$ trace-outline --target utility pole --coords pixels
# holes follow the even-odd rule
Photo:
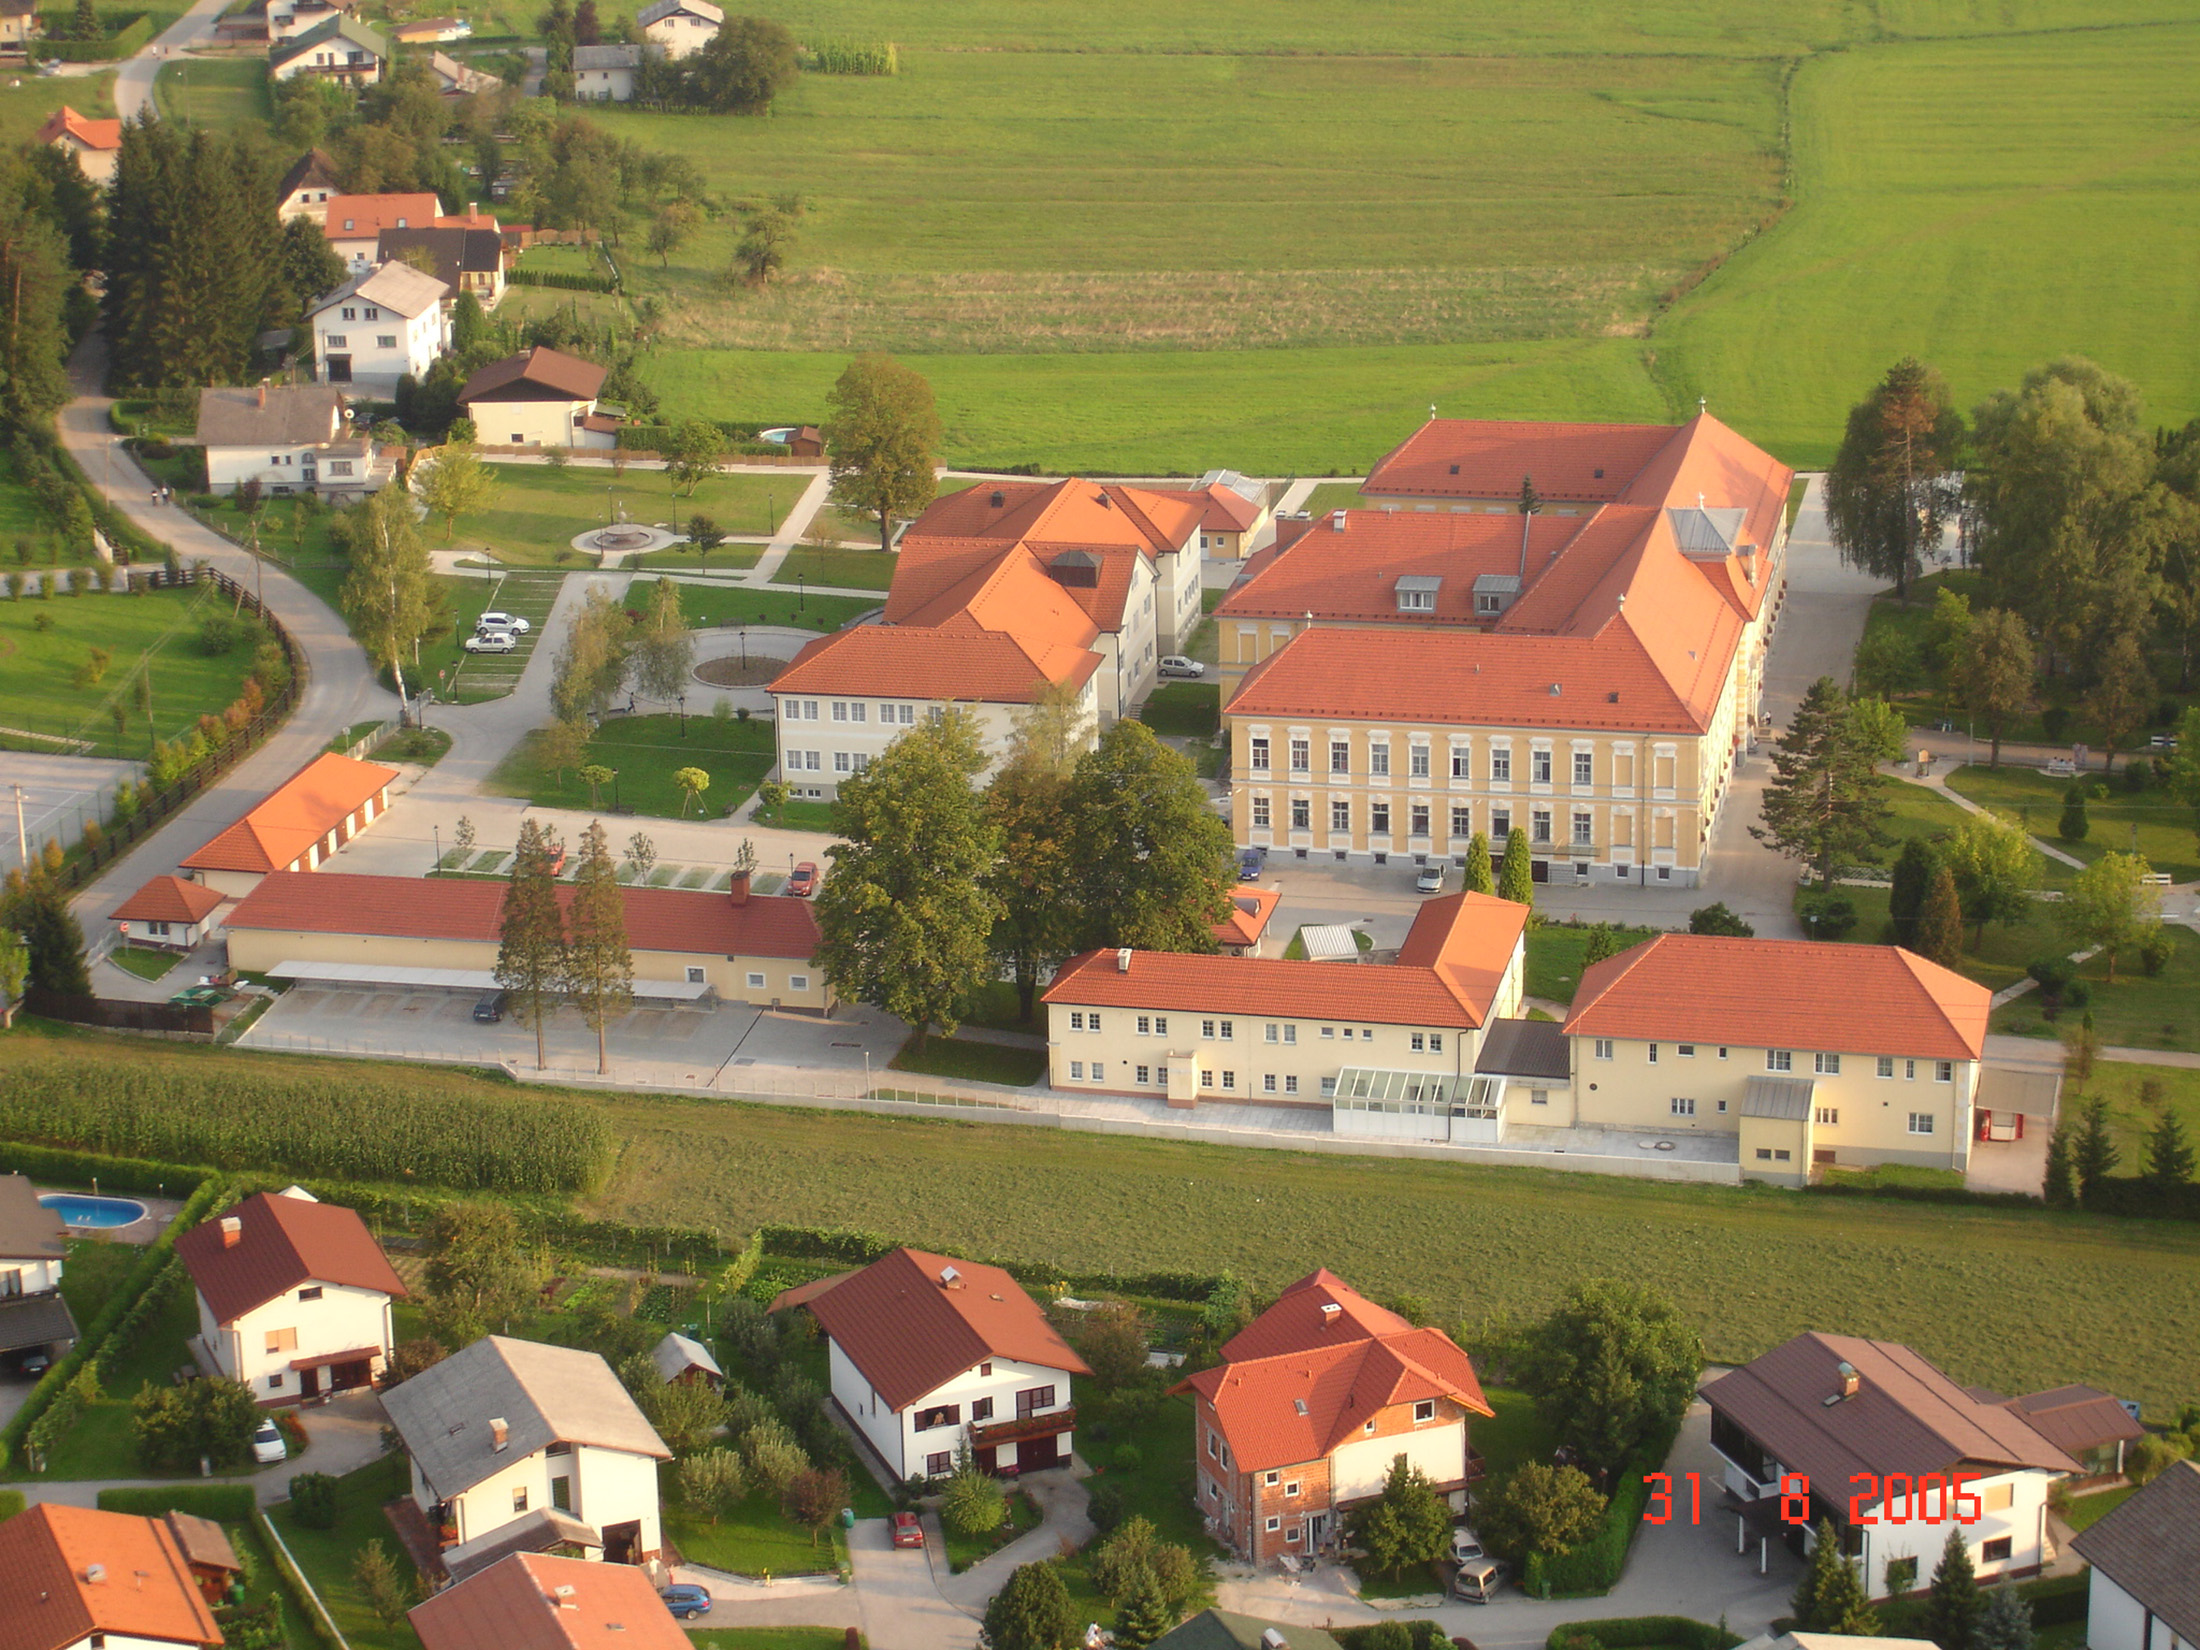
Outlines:
[[[14,800],[18,841],[19,864],[27,872],[28,866],[27,840],[23,804],[23,790],[21,784],[14,784],[12,788]]]

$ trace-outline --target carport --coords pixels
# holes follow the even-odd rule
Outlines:
[[[13,1361],[30,1352],[44,1352],[52,1361],[61,1358],[78,1339],[78,1330],[65,1300],[57,1291],[0,1301],[0,1356]]]
[[[438,989],[456,992],[486,992],[501,989],[493,971],[412,967],[364,963],[314,962],[287,960],[266,971],[270,977],[300,983],[417,990]],[[696,1003],[713,994],[708,982],[634,978],[629,994],[638,999]]]

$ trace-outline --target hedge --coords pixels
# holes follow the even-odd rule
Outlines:
[[[1410,1650],[1448,1650],[1453,1641],[1440,1624],[1424,1617],[1395,1623],[1383,1622],[1329,1628],[1330,1634],[1344,1650],[1360,1650],[1379,1641],[1378,1635],[1387,1636],[1391,1625],[1403,1626],[1408,1636]]]
[[[205,1182],[211,1171],[204,1167],[117,1156],[11,1141],[0,1141],[0,1172],[21,1173],[28,1178],[75,1186],[97,1183],[101,1191],[152,1193],[157,1196],[188,1196]]]
[[[128,25],[116,33],[94,41],[47,38],[34,41],[32,47],[40,59],[73,62],[105,62],[132,56],[154,36],[154,19],[148,14],[141,13]]]
[[[173,1511],[226,1523],[250,1523],[256,1506],[255,1491],[250,1484],[179,1484],[171,1486],[106,1488],[97,1493],[97,1505],[100,1510],[155,1517]]]
[[[19,1068],[0,1081],[0,1136],[128,1154],[200,1159],[224,1168],[259,1168],[378,1181],[418,1180],[472,1190],[551,1193],[592,1190],[609,1171],[615,1145],[602,1115],[577,1105],[543,1101],[416,1093],[396,1083],[274,1072],[206,1074],[183,1067],[86,1069],[57,1057]]]
[[[2084,1204],[2082,1212],[2140,1218],[2156,1218],[2200,1221],[2200,1182],[2163,1188],[2142,1177],[2118,1176],[2100,1182]],[[1865,1185],[1839,1182],[1809,1186],[1808,1195],[1883,1198],[1904,1201],[2011,1209],[2039,1210],[2043,1205],[2040,1196],[2015,1192],[1982,1192],[1951,1186]]]
[[[2032,1606],[2034,1625],[2040,1627],[2086,1621],[2088,1613],[2089,1571],[2068,1575],[2035,1578],[2016,1583],[2016,1590]],[[1922,1596],[1886,1600],[1877,1606],[1883,1635],[1922,1637],[1929,1600]],[[1777,1622],[1773,1623],[1773,1632],[1787,1631]],[[1982,1583],[1982,1588],[1996,1585],[1990,1578]]]
[[[506,274],[506,284],[572,291],[611,293],[617,291],[617,284],[610,276],[558,271],[512,270]]]
[[[25,1510],[26,1502],[23,1492],[16,1490],[0,1490],[0,1522]]]
[[[1561,1554],[1530,1553],[1520,1583],[1529,1594],[1543,1599],[1601,1595],[1617,1584],[1633,1538],[1641,1525],[1643,1509],[1650,1491],[1645,1476],[1660,1470],[1678,1432],[1678,1418],[1635,1452],[1622,1469],[1598,1529],[1592,1537]]]
[[[1556,1650],[1562,1638],[1583,1634],[1592,1635],[1604,1650],[1637,1650],[1648,1646],[1679,1645],[1691,1650],[1731,1650],[1744,1642],[1743,1637],[1720,1626],[1676,1616],[1650,1616],[1573,1622],[1554,1628],[1546,1642],[1547,1650]]]

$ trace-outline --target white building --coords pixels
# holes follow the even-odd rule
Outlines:
[[[271,386],[265,381],[252,388],[207,388],[200,391],[196,439],[205,452],[208,491],[227,494],[248,480],[257,481],[269,497],[313,493],[340,504],[384,486],[394,471],[389,460],[378,461],[371,436],[345,419],[346,398],[341,388],[326,384]]]
[[[643,60],[644,46],[623,44],[602,44],[576,47],[573,54],[574,96],[579,101],[630,101],[634,94],[634,77]]]
[[[1906,1345],[1812,1332],[1796,1337],[1701,1389],[1712,1411],[1711,1443],[1725,1462],[1723,1485],[1740,1504],[1742,1533],[1762,1543],[1777,1539],[1804,1557],[1828,1520],[1873,1599],[1925,1586],[1952,1530],[1961,1532],[1981,1581],[2036,1572],[2044,1560],[2048,1492],[2054,1481],[2079,1471],[2078,1464],[2010,1408],[1982,1401]],[[1783,1496],[1808,1495],[1807,1523],[1783,1516]]]
[[[609,449],[616,445],[618,420],[597,412],[597,401],[607,372],[602,366],[546,347],[536,347],[486,365],[471,375],[459,394],[460,409],[475,421],[479,441],[488,445]]]
[[[2172,1464],[2154,1480],[2075,1538],[2075,1550],[2092,1565],[2086,1643],[2094,1650],[2191,1650],[2200,1645],[2200,1464],[2188,1461]]]
[[[391,1300],[408,1292],[356,1210],[320,1202],[295,1185],[280,1194],[260,1193],[178,1238],[175,1250],[196,1288],[201,1341],[223,1375],[247,1385],[263,1404],[288,1403],[372,1384],[393,1347]]]
[[[445,1565],[456,1580],[512,1552],[571,1547],[612,1562],[651,1563],[662,1549],[656,1464],[671,1458],[668,1450],[603,1358],[594,1353],[490,1335],[386,1392],[383,1406],[411,1458],[412,1498],[438,1536]]]
[[[324,222],[328,203],[341,195],[335,161],[322,149],[309,150],[294,163],[278,186],[279,216],[285,221],[304,216],[317,224]]]
[[[636,15],[647,42],[662,47],[667,58],[677,60],[699,50],[717,35],[724,22],[724,10],[709,0],[653,0]]]
[[[835,1402],[897,1479],[945,1476],[964,1447],[987,1472],[1013,1467],[1020,1473],[1069,1464],[1074,1441],[1073,1377],[1091,1372],[1012,1277],[1003,1270],[901,1247],[862,1269],[785,1291],[770,1308],[807,1307],[827,1334],[831,1389]]]
[[[454,295],[445,283],[397,261],[353,278],[312,305],[311,322],[318,376],[327,383],[357,385],[378,394],[393,393],[398,379],[409,374],[419,379],[449,346],[450,328],[445,301]]]
[[[21,1174],[0,1175],[0,1358],[19,1360],[37,1354],[57,1361],[77,1339],[78,1331],[66,1301],[59,1292],[67,1247],[63,1221],[57,1213],[41,1204],[30,1181]]]
[[[390,47],[383,37],[348,15],[332,15],[302,32],[273,40],[269,54],[269,78],[276,82],[303,76],[323,78],[353,89],[377,83],[390,59]]]

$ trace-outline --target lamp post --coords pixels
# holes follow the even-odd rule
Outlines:
[[[806,576],[798,571],[798,612],[802,611],[806,604]]]
[[[686,693],[682,692],[678,697],[680,712],[680,727],[682,739],[686,738],[686,728],[687,714],[685,708]]]
[[[613,768],[612,773],[614,788],[614,813],[620,812],[619,790],[619,769]]]
[[[435,857],[431,869],[432,871],[441,869],[440,832],[439,823],[433,826],[435,850]]]

